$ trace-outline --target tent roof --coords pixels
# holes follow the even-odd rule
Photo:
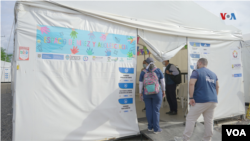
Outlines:
[[[234,27],[229,25],[225,25],[222,20],[195,3],[190,1],[144,1],[146,2],[138,1],[137,2],[129,1],[118,2],[112,1],[109,2],[105,1],[73,1],[44,1],[40,2],[34,1],[25,1],[23,2],[18,2],[28,5],[65,13],[74,13],[79,14],[79,12],[84,14],[105,20],[123,25],[145,30],[150,31],[172,35],[208,39],[233,40],[242,40],[242,35],[240,30]]]

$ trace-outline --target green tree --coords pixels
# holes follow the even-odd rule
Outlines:
[[[2,46],[1,48],[1,59],[2,61],[11,62],[12,54],[8,54],[6,52],[6,48],[5,50]],[[7,56],[5,55],[7,54]],[[5,58],[6,58],[6,59],[5,60]]]

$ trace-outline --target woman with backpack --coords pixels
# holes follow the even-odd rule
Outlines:
[[[146,106],[146,115],[148,122],[148,131],[152,131],[156,134],[160,133],[163,130],[161,130],[159,125],[160,115],[160,108],[162,100],[162,99],[165,95],[165,83],[163,74],[161,70],[155,66],[153,58],[147,58],[146,61],[146,69],[141,72],[139,80],[139,95],[140,99],[144,101]],[[143,95],[142,93],[143,90]]]

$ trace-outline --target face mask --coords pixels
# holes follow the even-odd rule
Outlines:
[[[165,67],[165,62],[163,62],[162,63]]]
[[[143,64],[143,67],[146,68],[146,64]]]

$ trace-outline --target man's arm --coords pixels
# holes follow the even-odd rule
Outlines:
[[[193,106],[195,105],[195,100],[193,99],[194,87],[197,80],[198,79],[192,79],[191,77],[189,84],[189,98],[193,98],[191,99],[189,99],[189,104]]]
[[[196,84],[197,79],[190,79],[189,86],[189,97],[192,98],[193,97],[195,82]]]
[[[174,66],[173,64],[171,65],[169,70],[173,71],[172,72],[172,75],[178,75],[179,73],[178,68],[177,70],[176,66]]]
[[[218,96],[219,90],[219,83],[220,82],[216,81],[216,90]]]

